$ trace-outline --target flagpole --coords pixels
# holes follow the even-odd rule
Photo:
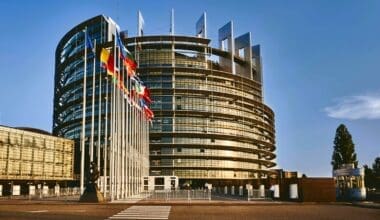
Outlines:
[[[116,64],[116,31],[115,29],[114,48],[114,68],[115,72],[114,89],[114,106],[115,104],[114,113],[114,142],[113,146],[114,150],[114,158],[113,162],[114,176],[114,198],[116,198],[117,200],[118,194],[118,140],[119,142],[118,135],[118,126],[119,122],[118,117],[118,110],[119,112],[118,105],[118,91],[117,87],[118,79],[118,72]]]
[[[138,176],[138,168],[137,164],[138,158],[138,124],[138,103],[137,94],[135,98],[136,107],[135,114],[135,118],[134,122],[135,122],[134,126],[135,134],[135,155],[134,153],[135,159],[135,167],[134,184],[134,191],[136,195],[137,193],[137,181],[136,176]]]
[[[115,163],[114,158],[115,134],[115,86],[114,79],[110,79],[113,81],[111,82],[112,88],[112,100],[111,123],[111,146],[110,154],[111,152],[110,159],[110,191],[111,201],[115,200],[114,199],[115,186],[115,182],[114,175],[115,175],[114,164]],[[114,70],[113,76],[114,78],[116,73],[115,71],[115,67]],[[114,42],[116,45],[116,34],[115,36]],[[115,45],[114,48],[115,50]]]
[[[130,95],[128,96],[129,100],[129,104],[128,109],[129,110],[128,115],[128,120],[129,118],[128,125],[129,130],[128,135],[128,176],[128,196],[131,196],[132,194],[131,184],[132,168],[131,158],[132,156],[132,116],[132,86],[130,76],[129,78],[129,82],[127,77],[127,83],[129,87]]]
[[[137,121],[137,113],[136,96],[138,95],[136,89],[135,87],[135,94],[134,99],[135,104],[134,109],[134,123],[133,127],[134,133],[134,143],[133,150],[134,148],[133,161],[134,172],[133,179],[133,192],[135,195],[136,191],[136,181],[137,169],[136,165],[137,143],[137,125],[136,127]],[[137,57],[137,40],[135,37],[135,61]],[[137,83],[135,80],[135,86],[136,88],[136,83]]]
[[[81,142],[81,166],[80,185],[80,191],[81,195],[83,194],[84,190],[84,174],[85,158],[84,154],[85,148],[85,136],[86,108],[86,87],[87,87],[86,83],[87,67],[87,39],[86,35],[87,33],[87,26],[85,29],[85,33],[84,52],[84,64],[83,83],[83,92],[82,97],[83,95],[82,119],[82,123]]]
[[[100,68],[99,67],[100,72],[99,73],[99,80],[98,97],[99,95],[98,104],[98,133],[97,150],[97,164],[100,171],[100,158],[101,136],[101,125],[102,107],[102,73]],[[105,184],[104,166],[103,168],[103,176],[104,176],[103,180],[103,184]],[[96,38],[95,40],[95,52],[96,50]],[[98,181],[98,187],[100,187],[100,181]]]
[[[107,175],[107,165],[108,161],[107,154],[109,148],[108,145],[108,115],[109,95],[109,91],[108,76],[106,76],[106,93],[105,102],[105,126],[104,145],[104,176],[105,180],[104,189],[104,198],[107,198],[107,187],[108,182]],[[111,190],[111,187],[108,188]]]
[[[90,146],[90,162],[93,162],[94,152],[94,125],[95,117],[94,113],[95,109],[95,72],[96,70],[95,65],[96,59],[95,61],[96,42],[96,38],[94,41],[94,47],[93,56],[94,54],[93,61],[92,86],[92,101],[91,120],[91,127]]]
[[[120,119],[120,90],[119,86],[120,76],[120,70],[118,64],[118,58],[116,55],[116,50],[118,50],[118,47],[115,47],[115,67],[117,66],[118,73],[117,78],[117,83],[118,87],[117,92],[117,115],[116,113],[117,118],[116,122],[117,128],[117,133],[116,131],[117,139],[116,144],[117,142],[116,149],[116,165],[117,163],[116,170],[116,181],[117,185],[116,192],[116,198],[119,199],[120,197],[120,169],[121,171],[120,162],[120,124],[121,126]]]
[[[142,159],[142,144],[143,142],[142,133],[143,135],[142,130],[142,112],[140,109],[139,118],[140,121],[139,126],[139,133],[140,131],[139,139],[140,137],[139,146],[139,161],[142,161],[143,157]],[[142,172],[142,164],[144,163],[140,163],[139,166],[138,189],[139,194],[141,191],[141,186],[140,182],[141,184]]]
[[[126,152],[125,161],[126,167],[125,169],[126,173],[125,177],[126,191],[126,197],[130,196],[129,195],[129,190],[128,186],[129,182],[128,181],[129,171],[128,167],[129,163],[128,164],[129,158],[129,126],[128,124],[130,120],[128,116],[129,114],[129,108],[128,99],[127,100],[125,108],[126,112],[125,111],[126,119],[125,123],[126,131],[125,135],[126,141]],[[127,70],[126,81],[126,85],[128,86],[128,72]],[[128,93],[127,95],[126,93],[126,98],[128,98]],[[126,89],[127,93],[128,91],[128,87]]]
[[[126,120],[125,113],[125,98],[124,93],[125,95],[124,72],[123,63],[122,61],[118,61],[120,62],[121,70],[122,94],[121,100],[122,102],[122,198],[125,198],[126,190],[125,183],[126,185],[125,176],[126,172],[125,171],[125,165],[126,167],[125,160],[126,150],[126,146],[125,131],[126,133],[125,124],[125,118]],[[120,56],[120,51],[121,47],[119,50],[119,58]]]

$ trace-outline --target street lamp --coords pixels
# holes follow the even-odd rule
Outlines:
[[[7,184],[11,185],[10,186],[10,199],[12,199],[13,191],[13,180]]]
[[[28,187],[28,194],[29,196],[28,195],[30,201],[31,199],[31,186],[33,183],[28,181],[27,183]]]

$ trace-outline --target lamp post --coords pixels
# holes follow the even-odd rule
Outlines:
[[[33,183],[28,181],[27,183],[28,187],[28,197],[30,201],[31,199],[31,186]]]
[[[10,199],[12,199],[13,191],[13,180],[7,184],[11,185],[10,186]]]

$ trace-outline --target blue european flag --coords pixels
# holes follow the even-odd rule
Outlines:
[[[88,48],[93,52],[94,52],[94,48],[92,43],[91,40],[90,36],[88,34],[86,30],[85,34],[86,40],[86,47]]]
[[[120,49],[120,55],[123,60],[127,57],[127,54],[126,53],[128,52],[127,48],[123,45],[122,40],[121,40],[119,32],[116,32],[117,45]]]

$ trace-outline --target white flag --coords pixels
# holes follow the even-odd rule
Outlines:
[[[143,36],[143,32],[144,20],[142,15],[140,11],[138,11],[138,36]]]

